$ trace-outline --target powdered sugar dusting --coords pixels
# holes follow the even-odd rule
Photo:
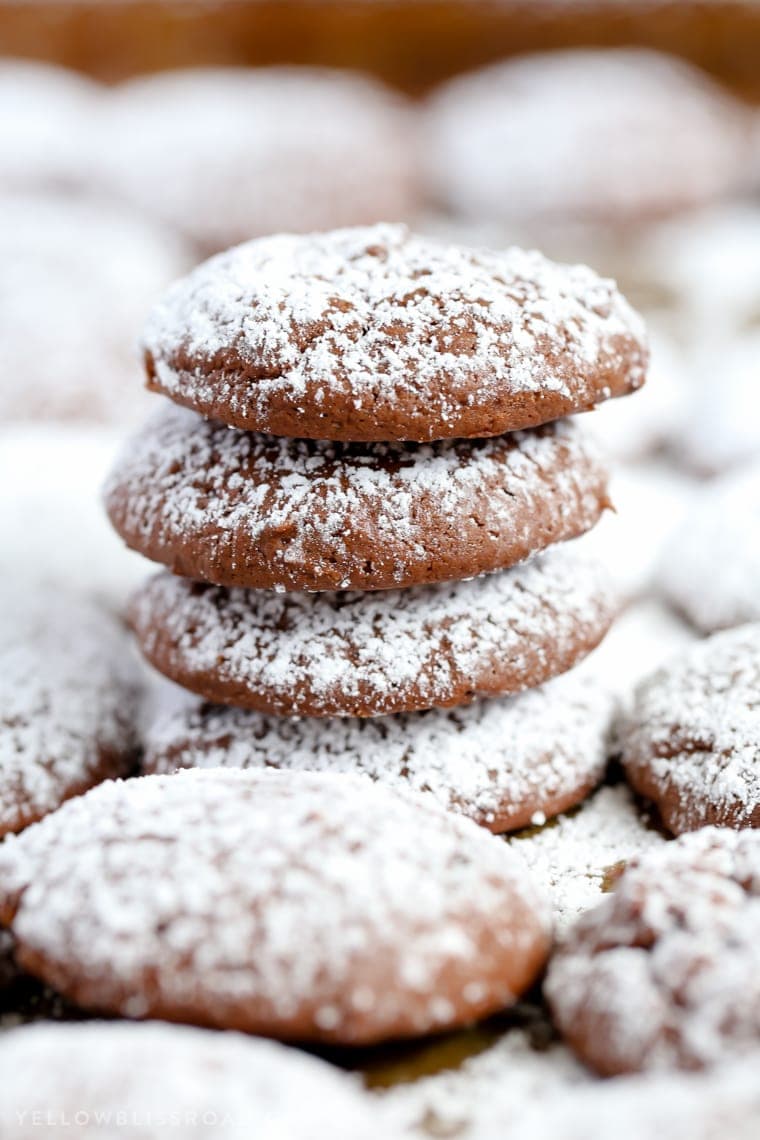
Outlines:
[[[721,1061],[757,1045],[760,1022],[760,832],[707,828],[684,836],[659,850],[633,860],[611,896],[579,920],[551,964],[545,988],[561,1028],[590,1062],[604,1072],[681,1067],[690,1069]]]
[[[540,958],[548,918],[519,858],[471,822],[443,812],[427,797],[404,795],[356,776],[213,770],[103,784],[0,847],[0,881],[6,905],[18,899],[12,927],[20,946],[47,960],[49,979],[63,989],[67,979],[83,1004],[140,1016],[156,1009],[217,1024],[265,1028],[302,1037],[318,1034],[348,1039],[369,1021],[377,1038],[389,1031],[422,1033],[463,1015],[511,1001],[507,973]],[[469,1008],[466,986],[477,982],[477,999]]]
[[[597,679],[581,669],[513,698],[476,703],[468,708],[362,720],[286,719],[191,701],[162,711],[147,731],[145,763],[148,771],[171,772],[177,767],[275,767],[284,769],[362,773],[390,787],[409,788],[432,795],[442,807],[467,815],[487,826],[522,826],[537,813],[549,813],[551,802],[595,786],[606,768],[609,732],[616,701]]]
[[[413,446],[398,444],[353,445],[282,438],[232,431],[183,409],[169,407],[132,440],[118,461],[104,489],[110,515],[122,534],[138,536],[159,560],[171,561],[171,551],[202,543],[204,566],[212,567],[221,557],[239,563],[242,550],[266,551],[268,575],[285,584],[309,566],[309,577],[348,587],[352,575],[365,575],[368,556],[391,577],[387,585],[400,584],[430,564],[429,537],[441,531],[456,546],[466,525],[495,550],[506,534],[511,544],[529,551],[553,537],[569,537],[592,526],[604,504],[605,475],[595,450],[575,424],[561,423],[545,429],[484,440]]]
[[[323,1140],[328,1134],[336,1140],[361,1140],[388,1135],[375,1122],[381,1114],[376,1104],[348,1076],[316,1058],[269,1041],[158,1023],[93,1022],[84,1024],[35,1024],[4,1035],[0,1041],[0,1063],[7,1082],[0,1111],[0,1124],[18,1139],[46,1130],[34,1117],[56,1126],[99,1135],[145,1136],[148,1127],[154,1135],[177,1129],[179,1134],[230,1140],[249,1140],[253,1135],[294,1140]]]
[[[567,668],[599,641],[611,623],[615,607],[604,571],[570,549],[561,547],[511,570],[462,582],[396,591],[302,594],[205,587],[165,574],[154,577],[136,597],[131,616],[146,656],[169,675],[203,694],[209,678],[222,699],[264,710],[309,715],[349,715],[360,709],[382,713],[458,703],[474,695],[521,691]]]
[[[136,751],[135,722],[139,695],[138,674],[127,640],[115,621],[94,605],[61,592],[26,596],[13,593],[0,612],[0,833],[21,827],[58,807],[62,800],[106,775],[123,774],[134,761]]]
[[[242,245],[210,260],[174,286],[154,310],[143,337],[160,389],[201,408],[211,405],[220,392],[231,413],[265,428],[271,402],[284,396],[318,406],[328,391],[361,405],[368,398],[422,403],[427,417],[444,427],[461,413],[461,398],[485,408],[500,405],[506,394],[557,393],[570,400],[580,392],[580,407],[594,404],[606,394],[594,390],[602,367],[630,373],[630,387],[643,383],[646,364],[643,325],[611,283],[583,266],[556,266],[538,253],[512,249],[502,252],[475,251],[411,235],[405,227],[385,225],[304,236],[278,235]]]
[[[675,831],[690,830],[708,821],[737,827],[760,826],[760,624],[737,628],[701,642],[649,678],[638,689],[634,708],[622,732],[623,761],[635,785],[666,800],[666,822]]]

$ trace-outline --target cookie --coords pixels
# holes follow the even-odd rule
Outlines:
[[[513,830],[561,812],[583,800],[604,776],[615,700],[598,680],[581,669],[511,698],[480,702],[466,708],[371,719],[291,719],[181,699],[160,711],[146,732],[144,766],[148,773],[170,773],[179,768],[278,768],[293,771],[317,771],[365,774],[378,783],[428,793],[445,809],[467,816],[495,833]]]
[[[91,189],[99,165],[98,122],[102,89],[76,72],[53,66],[21,59],[3,58],[0,62],[0,193],[44,191],[78,193]]]
[[[57,419],[109,423],[119,427],[142,420],[149,398],[141,393],[139,365],[133,339],[154,299],[188,263],[186,250],[172,236],[122,209],[91,198],[46,194],[20,194],[3,198],[0,210],[0,262],[4,267],[0,284],[0,421],[32,421]]]
[[[76,1024],[37,1023],[1,1035],[0,1061],[7,1083],[0,1112],[0,1127],[7,1140],[27,1140],[58,1127],[101,1140],[116,1136],[167,1139],[172,1135],[223,1140],[250,1140],[251,1136],[287,1137],[291,1140],[322,1140],[328,1134],[336,1140],[367,1140],[389,1134],[380,1130],[383,1109],[350,1077],[317,1058],[270,1041],[158,1023],[94,1022]]]
[[[488,440],[439,443],[420,447],[398,444],[363,446],[271,437],[228,430],[186,410],[169,408],[129,442],[106,484],[106,504],[112,523],[129,546],[180,574],[219,585],[288,590],[376,590],[458,579],[507,567],[560,540],[574,537],[592,527],[607,505],[606,473],[595,449],[576,426],[564,424]]]
[[[748,625],[716,635],[695,645],[647,679],[638,689],[634,706],[622,729],[623,763],[629,781],[638,792],[655,803],[665,825],[676,834],[712,824],[723,827],[760,828],[760,709],[757,698],[760,687],[760,625]]]
[[[425,126],[432,192],[452,210],[477,218],[515,220],[538,218],[626,225],[676,213],[746,188],[749,177],[747,154],[752,127],[746,109],[700,71],[672,57],[648,51],[625,49],[616,51],[578,50],[525,55],[452,80],[431,96]]]
[[[569,669],[599,643],[612,622],[616,607],[605,574],[573,551],[560,547],[513,569],[467,581],[397,591],[292,594],[213,587],[163,573],[150,580],[136,596],[131,607],[131,621],[144,655],[159,672],[208,700],[279,715],[362,717],[466,704],[476,698],[520,692]]]
[[[585,267],[553,264],[540,254],[514,249],[498,252],[479,251],[411,234],[404,226],[382,225],[301,236],[277,235],[242,245],[205,263],[173,286],[151,313],[143,340],[149,388],[231,426],[287,436],[356,441],[419,441],[490,436],[545,423],[639,388],[645,380],[647,357],[643,324],[614,286]]]
[[[428,1033],[465,1023],[507,1006],[536,979],[550,948],[547,913],[518,856],[468,820],[448,814],[426,797],[398,792],[350,775],[218,770],[106,783],[0,847],[0,918],[17,937],[19,964],[83,1007],[104,1012],[191,1022],[295,1040],[357,1044]]]
[[[107,109],[106,127],[119,144],[106,146],[107,165],[114,191],[148,215],[175,227],[208,254],[258,235],[405,219],[417,211],[418,197],[412,111],[404,99],[372,78],[343,71],[288,67],[247,69],[227,67],[170,71],[136,79],[115,89]]]
[[[572,928],[550,965],[545,987],[559,1029],[582,1059],[603,1075],[650,1069],[698,1069],[740,1055],[760,1044],[760,832],[704,828],[631,861],[611,895]]]
[[[104,779],[126,774],[137,761],[137,743],[134,725],[141,691],[129,644],[116,622],[97,606],[61,592],[26,596],[14,588],[6,597],[0,612],[0,835],[17,832]]]
[[[657,579],[662,593],[673,607],[704,634],[760,620],[760,462],[713,480],[703,488],[663,548],[657,569]]]

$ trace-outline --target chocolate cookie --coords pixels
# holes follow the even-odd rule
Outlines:
[[[58,807],[64,800],[82,793],[104,779],[126,774],[137,760],[137,743],[134,724],[139,702],[138,674],[129,644],[115,621],[97,606],[60,592],[26,596],[13,592],[0,611],[0,834],[19,831]]]
[[[116,194],[131,201],[141,212],[178,228],[206,254],[256,236],[294,230],[301,232],[389,219],[402,220],[417,212],[418,196],[412,110],[404,98],[370,77],[337,70],[279,67],[250,69],[227,67],[164,71],[135,79],[114,89],[107,106],[107,126],[118,143],[106,148],[106,162]]]
[[[697,69],[673,57],[644,50],[628,49],[615,51],[581,50],[528,54],[455,78],[432,95],[425,124],[432,190],[453,210],[478,219],[574,221],[625,225],[683,211],[746,187],[749,177],[748,149],[753,127],[745,107]]]
[[[760,624],[740,627],[699,642],[640,685],[633,708],[622,730],[623,764],[632,787],[656,804],[664,824],[676,834],[710,824],[735,828],[760,827]]]
[[[347,1075],[321,1060],[270,1041],[162,1023],[90,1022],[65,1024],[40,1023],[4,1033],[0,1039],[0,1061],[6,1084],[0,1109],[0,1128],[6,1140],[27,1140],[59,1129],[101,1140],[114,1136],[165,1139],[172,1135],[221,1140],[250,1140],[255,1136],[301,1140],[370,1140],[389,1135],[380,1127],[381,1107]]]
[[[513,569],[467,581],[402,590],[359,593],[286,594],[208,586],[163,573],[148,581],[131,606],[131,620],[144,655],[161,673],[208,700],[281,715],[362,717],[466,704],[475,698],[523,691],[569,669],[600,642],[612,622],[615,608],[606,574],[596,565],[562,546]]]
[[[550,943],[546,905],[536,894],[520,857],[471,822],[441,810],[429,797],[402,794],[350,775],[217,770],[106,783],[0,847],[0,919],[16,934],[18,963],[87,1009],[245,1030],[269,1037],[354,1044],[422,1034],[458,1025],[505,1007],[533,982],[546,958]]]
[[[384,225],[303,236],[279,235],[244,244],[207,262],[173,286],[151,314],[143,340],[149,387],[195,410],[236,427],[287,436],[356,441],[428,440],[490,436],[551,421],[637,389],[644,382],[647,360],[643,324],[612,283],[585,267],[556,265],[538,253],[512,249],[500,252],[477,251],[410,234],[405,227]]]
[[[561,424],[481,441],[444,442],[423,446],[396,444],[355,445],[280,438],[231,431],[183,409],[168,408],[128,444],[106,485],[106,502],[111,521],[128,545],[179,574],[220,585],[289,590],[383,589],[459,579],[510,566],[536,551],[590,529],[607,505],[606,474],[595,449],[575,425]]]
[[[760,620],[760,463],[756,463],[712,482],[697,495],[693,504],[666,544],[659,562],[659,583],[668,601],[695,626],[705,633]]]
[[[245,710],[187,701],[159,715],[146,733],[144,765],[147,772],[164,773],[187,767],[280,768],[295,771],[332,771],[367,775],[378,783],[430,793],[444,808],[469,817],[496,833],[516,829],[563,811],[584,799],[604,775],[615,702],[610,693],[582,668],[512,698],[476,703],[468,708],[371,719],[292,719],[266,716]]]
[[[760,832],[704,828],[631,861],[612,894],[578,921],[551,962],[545,988],[559,1029],[586,1063],[604,1075],[645,1069],[700,1068],[742,1053],[760,1044]]]

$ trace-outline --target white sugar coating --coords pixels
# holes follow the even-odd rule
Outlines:
[[[619,594],[624,598],[631,601],[650,595],[658,577],[661,552],[699,494],[699,483],[660,461],[647,461],[633,464],[622,464],[612,469],[609,487],[610,498],[615,510],[606,513],[595,528],[583,540],[588,555],[596,558],[611,573]]]
[[[737,827],[760,826],[760,624],[738,627],[698,643],[647,679],[638,689],[634,707],[622,731],[623,761],[635,780],[638,772],[668,800],[674,795],[679,803],[667,818],[673,830],[693,829],[715,812],[715,821]]]
[[[272,572],[285,575],[301,567],[306,556],[316,560],[315,547],[322,561],[313,570],[334,577],[336,562],[363,573],[365,555],[354,551],[354,533],[373,535],[376,548],[394,551],[397,579],[402,581],[408,565],[426,559],[425,535],[437,519],[441,524],[472,515],[472,505],[488,494],[489,521],[497,534],[500,529],[532,548],[535,544],[538,517],[560,527],[576,514],[590,527],[599,515],[599,487],[603,470],[595,448],[576,424],[564,422],[540,432],[523,432],[481,441],[443,441],[432,445],[372,444],[357,448],[328,442],[293,440],[230,430],[171,404],[127,444],[105,486],[106,501],[118,507],[124,529],[153,538],[159,534],[163,546],[202,540],[210,552],[238,534],[271,550]]]
[[[760,620],[760,464],[755,463],[714,480],[704,487],[679,525],[675,527],[661,554],[658,567],[658,581],[664,595],[671,604],[704,633]]]
[[[98,152],[98,115],[102,89],[79,74],[46,64],[7,58],[0,60],[0,192],[20,190],[85,190],[97,179],[96,168]]]
[[[741,1059],[729,1061],[703,1074],[672,1073],[619,1078],[602,1082],[588,1082],[577,1088],[563,1089],[543,1100],[536,1099],[527,1112],[519,1117],[520,1134],[538,1140],[606,1140],[613,1135],[618,1140],[726,1140],[755,1140],[760,1130],[760,1095],[757,1076],[760,1065],[760,1052],[754,1050]],[[481,1130],[477,1127],[462,1134],[463,1140],[490,1140],[501,1133],[503,1125],[513,1119],[508,1106],[499,1100]]]
[[[6,589],[0,616],[0,835],[57,808],[63,799],[106,776],[127,772],[136,757],[135,721],[139,697],[138,673],[128,642],[120,625],[100,608],[76,597],[51,591],[25,593],[13,585]]]
[[[760,831],[705,828],[681,837],[631,861],[612,894],[576,922],[550,963],[545,989],[559,1027],[593,1063],[608,1072],[632,1070],[703,1067],[745,1052],[760,1042]]]
[[[297,399],[311,392],[318,407],[320,389],[352,400],[381,389],[413,403],[423,400],[431,415],[445,423],[462,413],[462,406],[440,377],[460,386],[475,386],[471,399],[488,406],[506,394],[543,393],[571,397],[579,387],[587,400],[602,361],[629,374],[632,386],[641,386],[645,377],[644,325],[613,285],[584,266],[562,266],[549,261],[537,252],[472,250],[413,235],[402,225],[381,225],[306,236],[278,235],[241,245],[206,262],[174,286],[152,312],[143,337],[163,391],[180,395],[188,386],[201,401],[212,398],[206,363],[233,350],[236,359],[261,373],[245,383],[238,382],[229,364],[224,397],[232,412],[247,407],[264,416],[271,399]],[[178,350],[193,363],[189,380],[177,374],[171,358]],[[642,343],[641,355],[635,360],[631,340]]]
[[[374,718],[368,720],[267,717],[258,713],[184,700],[171,691],[145,735],[145,764],[149,771],[170,772],[177,767],[274,767],[298,771],[329,771],[364,774],[381,784],[430,794],[443,808],[467,815],[490,827],[519,814],[525,824],[537,813],[549,814],[552,801],[592,787],[602,778],[607,762],[610,729],[616,701],[589,669],[581,668],[516,697],[477,702],[467,708]]]
[[[27,588],[33,584],[87,594],[121,612],[132,591],[145,576],[145,562],[125,548],[109,525],[100,501],[100,487],[119,447],[119,438],[113,430],[92,425],[40,424],[9,425],[0,429],[0,581],[21,583]]]
[[[604,219],[620,223],[695,206],[745,186],[748,179],[749,117],[740,104],[695,67],[652,51],[625,49],[613,51],[577,50],[522,56],[452,80],[431,97],[425,122],[431,190],[458,212],[489,217],[554,217]]]
[[[622,462],[635,461],[656,452],[668,441],[682,432],[684,419],[689,413],[689,407],[693,394],[685,355],[673,337],[650,328],[650,363],[645,386],[622,401],[608,401],[582,417],[582,424],[597,440],[604,453]]]
[[[215,1137],[219,1140],[251,1140],[253,1136],[276,1140],[323,1140],[328,1135],[338,1140],[367,1140],[389,1135],[381,1129],[382,1110],[351,1078],[321,1060],[271,1041],[156,1022],[93,1022],[77,1024],[36,1023],[5,1034],[0,1038],[0,1062],[6,1081],[0,1115],[3,1133],[14,1140],[27,1140],[57,1126],[99,1140],[112,1140],[113,1136],[168,1137]]]
[[[241,68],[182,70],[137,79],[114,89],[104,117],[106,158],[115,190],[152,216],[177,227],[209,252],[261,234],[407,218],[416,204],[412,117],[405,100],[371,78],[338,71],[282,67],[245,70]]]
[[[345,1029],[367,1017],[378,1036],[401,1025],[422,1033],[450,1022],[455,1007],[494,1008],[513,999],[502,968],[507,962],[539,960],[549,916],[518,855],[468,820],[444,812],[428,797],[399,793],[358,776],[217,770],[105,783],[0,847],[0,886],[7,903],[20,896],[11,926],[22,948],[45,958],[57,987],[72,990],[83,1004],[139,1016],[157,1008],[183,1020],[198,1017],[211,1024],[262,1025],[299,1036]]]
[[[131,618],[146,656],[170,675],[203,692],[204,677],[225,684],[232,704],[247,695],[277,704],[277,712],[350,714],[358,704],[379,710],[439,707],[462,695],[522,690],[568,667],[601,639],[612,621],[616,606],[606,574],[594,563],[564,544],[513,569],[464,581],[396,591],[280,594],[267,591],[204,587],[166,573],[156,576],[135,596]]]
[[[4,420],[63,419],[83,421],[134,422],[144,411],[142,384],[135,343],[136,333],[156,296],[188,264],[185,251],[174,238],[138,218],[99,201],[19,194],[0,198],[0,352],[0,417]]]
[[[535,833],[511,838],[510,842],[524,858],[537,882],[551,894],[556,924],[562,931],[581,914],[598,902],[613,870],[637,853],[661,846],[666,842],[660,833],[649,828],[637,807],[629,788],[621,784],[611,787],[603,787],[576,812],[561,816]]]
[[[760,332],[754,330],[722,339],[718,343],[698,346],[698,361],[695,365],[695,383],[691,394],[689,410],[674,437],[678,455],[691,469],[704,474],[716,474],[760,457],[760,416],[755,412],[760,386]],[[760,289],[758,295],[758,315],[760,315]]]

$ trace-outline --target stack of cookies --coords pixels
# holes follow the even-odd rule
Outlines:
[[[572,669],[603,638],[615,612],[602,569],[567,542],[590,530],[608,505],[605,469],[572,415],[639,388],[646,375],[643,325],[613,285],[584,267],[555,265],[537,253],[473,251],[413,236],[404,227],[385,225],[314,235],[265,237],[218,255],[176,284],[152,313],[144,341],[149,387],[173,400],[129,445],[109,479],[106,495],[111,521],[128,545],[169,569],[149,581],[133,603],[132,622],[145,656],[158,670],[198,697],[172,708],[152,727],[144,760],[147,772],[170,772],[183,767],[262,767],[364,773],[381,783],[411,785],[496,832],[517,828],[565,809],[586,796],[603,774],[612,701],[589,671]]]

